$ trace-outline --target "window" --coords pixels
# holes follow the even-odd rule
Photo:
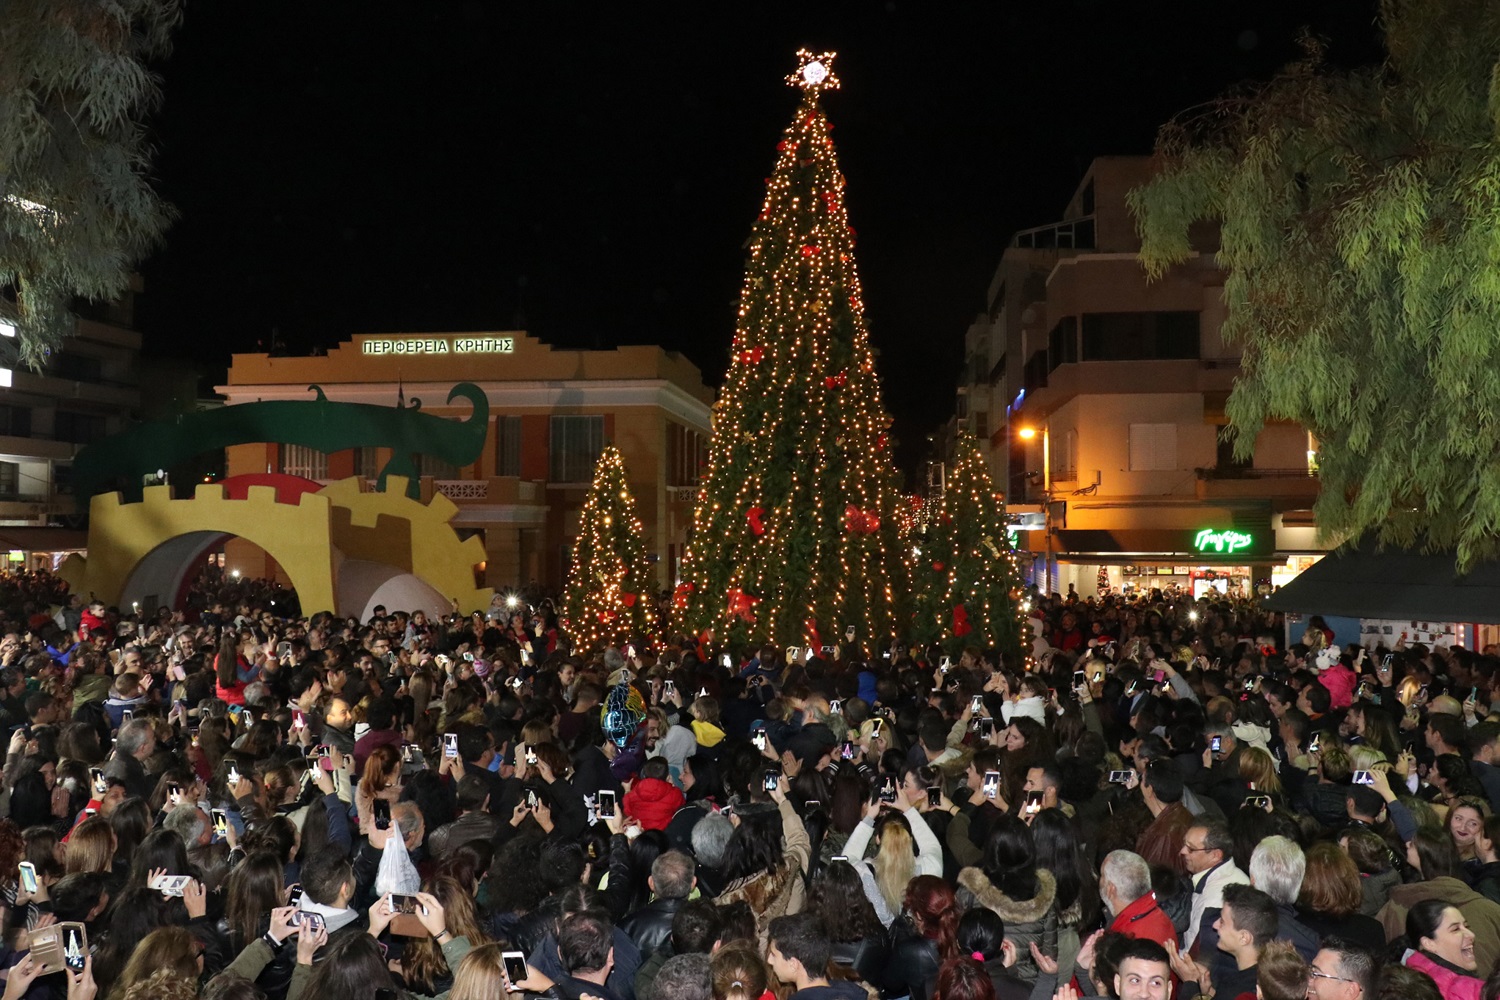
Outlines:
[[[419,476],[429,476],[438,480],[456,480],[461,478],[461,472],[460,467],[430,455],[418,453],[416,457]]]
[[[1152,471],[1173,470],[1177,468],[1176,460],[1177,444],[1176,439],[1177,425],[1169,423],[1131,423],[1129,427],[1129,467],[1131,471]]]
[[[699,486],[702,466],[706,461],[707,443],[703,436],[696,431],[675,423],[667,422],[667,473],[669,486]]]
[[[106,421],[102,415],[82,413],[60,409],[55,412],[54,423],[54,436],[56,440],[77,444],[88,444],[106,437]]]
[[[1082,318],[1082,357],[1083,361],[1178,359],[1195,359],[1199,357],[1199,313],[1191,311],[1161,312],[1085,314]]]
[[[46,366],[46,373],[55,377],[78,381],[100,382],[103,378],[103,362],[100,358],[65,352],[59,352],[51,357]]]
[[[1005,282],[1001,282],[992,301],[990,302],[988,315],[992,322],[998,320],[1004,308],[1006,299],[1006,286]]]
[[[1054,481],[1069,482],[1077,480],[1077,432],[1071,428],[1052,436],[1050,451],[1051,465],[1050,477]]]
[[[501,476],[510,476],[519,477],[521,468],[521,418],[517,416],[501,416],[496,418],[496,475]]]
[[[1240,460],[1235,457],[1233,440],[1226,437],[1222,429],[1216,436],[1216,467],[1221,473],[1247,469],[1253,465],[1253,459]]]
[[[554,416],[550,418],[549,480],[556,483],[589,483],[592,479],[595,465],[604,445],[604,420],[602,416]]]
[[[1061,319],[1049,333],[1049,372],[1056,369],[1061,364],[1074,363],[1078,362],[1078,323],[1076,317],[1069,316]]]
[[[293,475],[315,480],[323,480],[328,478],[327,454],[307,446],[283,443],[280,447],[280,471],[284,474]]]
[[[19,494],[20,467],[17,463],[7,462],[0,462],[0,497],[9,498],[16,498]]]
[[[370,479],[379,478],[381,466],[378,455],[378,447],[361,447],[354,449],[354,475],[361,478]]]
[[[0,434],[18,437],[29,437],[31,433],[31,421],[32,411],[27,407],[8,405],[0,405]]]
[[[982,442],[986,441],[989,436],[987,413],[986,411],[975,411],[972,416],[973,434],[977,438]]]
[[[73,495],[74,491],[73,478],[73,468],[71,463],[64,463],[60,462],[53,465],[53,487],[55,492],[60,495]]]

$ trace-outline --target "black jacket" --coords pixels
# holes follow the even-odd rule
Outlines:
[[[630,914],[621,922],[621,928],[635,943],[640,951],[643,963],[670,937],[673,921],[684,900],[658,898]]]
[[[294,936],[288,938],[277,951],[271,962],[265,966],[256,982],[270,1000],[285,1000],[297,961],[297,942]],[[328,943],[315,954],[313,963],[323,960],[338,941],[352,936],[366,933],[368,928],[367,917],[364,912],[357,911],[356,918],[335,931],[330,932]]]
[[[889,998],[910,996],[914,1000],[928,1000],[940,967],[939,954],[936,943],[919,935],[906,918],[902,917],[892,924],[890,932],[890,949],[881,979],[883,996]]]
[[[1032,987],[1012,974],[1005,966],[1002,958],[996,958],[984,962],[984,970],[989,976],[995,991],[996,1000],[1028,1000],[1032,993]]]
[[[832,960],[835,964],[853,969],[863,980],[878,989],[883,988],[884,974],[889,955],[889,943],[883,935],[875,935],[853,942],[832,942]]]
[[[501,822],[499,818],[486,812],[476,811],[464,814],[457,819],[431,832],[427,841],[426,848],[430,857],[440,860],[449,852],[466,843],[476,840],[493,843]]]

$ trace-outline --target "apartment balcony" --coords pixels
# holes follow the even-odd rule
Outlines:
[[[1228,468],[1197,468],[1196,495],[1199,500],[1223,501],[1242,500],[1258,500],[1281,501],[1304,506],[1316,499],[1320,491],[1320,478],[1306,468],[1278,469],[1226,467]]]
[[[141,405],[141,389],[139,384],[101,378],[84,380],[61,377],[44,372],[38,373],[18,368],[13,375],[14,392],[30,394],[57,401],[72,400],[120,410],[133,410]]]
[[[29,435],[0,435],[0,460],[7,460],[11,458],[34,459],[46,459],[58,461],[67,461],[74,457],[80,446],[40,435],[35,432]]]
[[[21,520],[39,520],[54,515],[73,514],[75,507],[73,497],[57,493],[37,492],[0,492],[0,520],[8,521]]]

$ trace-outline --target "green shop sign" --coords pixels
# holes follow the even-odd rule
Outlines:
[[[1206,528],[1196,534],[1193,545],[1197,552],[1227,555],[1250,549],[1256,540],[1252,534],[1230,530],[1218,530]]]

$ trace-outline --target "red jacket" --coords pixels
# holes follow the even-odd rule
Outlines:
[[[1158,905],[1154,893],[1149,893],[1132,903],[1114,919],[1107,930],[1120,932],[1131,938],[1155,941],[1166,948],[1168,942],[1177,944],[1177,934],[1171,919]]]
[[[685,797],[681,790],[669,782],[653,778],[643,778],[637,780],[625,797],[623,803],[625,814],[639,821],[644,830],[664,830],[685,801]]]
[[[86,608],[81,614],[79,632],[82,639],[96,638],[101,635],[108,641],[113,641],[114,633],[112,628],[105,619],[99,617]]]

